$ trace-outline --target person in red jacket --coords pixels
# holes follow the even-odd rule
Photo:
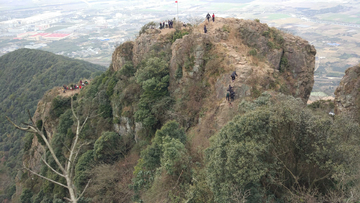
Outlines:
[[[212,19],[214,23],[215,20],[215,16],[213,12]]]

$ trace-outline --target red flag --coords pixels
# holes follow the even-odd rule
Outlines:
[[[175,3],[178,3],[178,1],[175,1]]]

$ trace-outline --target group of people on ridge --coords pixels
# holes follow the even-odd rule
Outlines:
[[[206,16],[206,18],[208,21],[208,23],[211,17],[212,19],[212,21],[215,22],[215,14],[213,13],[212,17],[209,12]],[[207,29],[205,24],[204,27],[204,33],[207,33]]]
[[[229,83],[229,86],[227,90],[228,91],[226,95],[226,99],[229,103],[230,107],[232,106],[231,102],[235,99],[235,91],[234,91],[232,86]],[[236,71],[234,71],[231,75],[232,82],[234,82],[235,79],[238,75],[237,76]]]
[[[75,84],[71,84],[69,87],[65,85],[63,85],[63,93],[67,92],[65,91],[68,90],[83,89],[81,88],[89,84],[88,81],[84,81],[84,83],[81,79],[78,86],[77,84],[73,85]]]
[[[173,28],[173,20],[166,20],[168,21],[164,21],[159,23],[160,25],[160,29],[169,28]]]

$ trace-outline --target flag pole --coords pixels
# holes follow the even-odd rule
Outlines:
[[[177,0],[177,20],[179,23],[178,12],[178,4],[179,4]]]

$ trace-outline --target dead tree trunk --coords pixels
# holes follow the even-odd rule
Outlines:
[[[71,198],[63,197],[70,202],[75,203],[81,198],[88,186],[91,180],[90,179],[82,192],[78,194],[75,187],[73,183],[74,178],[74,174],[75,162],[78,155],[80,151],[81,147],[88,143],[79,144],[79,135],[84,126],[90,117],[88,115],[82,123],[79,118],[75,112],[73,106],[73,100],[71,97],[71,109],[74,117],[76,121],[76,134],[69,149],[69,156],[66,158],[65,163],[61,163],[56,155],[52,146],[51,146],[49,141],[43,132],[45,123],[45,119],[42,126],[40,130],[36,125],[30,114],[28,109],[28,115],[31,122],[30,124],[23,123],[27,127],[21,127],[17,125],[7,117],[10,123],[20,130],[39,134],[44,141],[47,148],[48,148],[60,171],[56,170],[48,164],[45,158],[41,157],[41,159],[48,168],[61,177],[65,178],[67,184],[65,185],[52,179],[46,177],[41,175],[34,171],[24,165],[24,168],[33,174],[51,182],[66,188],[69,192]]]

